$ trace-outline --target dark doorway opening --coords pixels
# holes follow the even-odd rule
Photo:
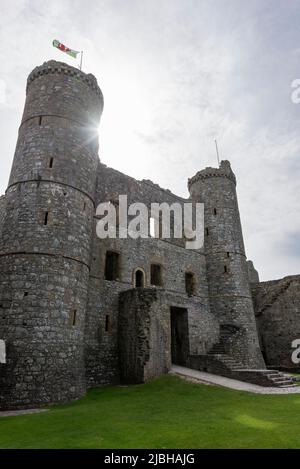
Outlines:
[[[189,353],[189,346],[188,323],[188,314],[187,309],[183,308],[175,307],[170,307],[171,319],[171,355],[172,363],[178,365],[182,366],[186,366],[188,361]]]
[[[144,274],[142,270],[136,270],[135,275],[135,287],[138,288],[144,288]]]

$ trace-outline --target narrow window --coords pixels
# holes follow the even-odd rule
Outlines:
[[[134,284],[136,288],[143,288],[144,286],[144,272],[142,270],[138,269],[135,273],[135,280]]]
[[[210,229],[206,228],[206,233],[207,237],[209,234],[209,230]]]
[[[54,158],[52,157],[51,156],[49,164],[49,168],[51,168],[52,170],[53,166]]]
[[[217,210],[218,209],[214,208],[214,215],[217,215]]]
[[[230,256],[230,253],[228,251],[227,253],[227,258],[231,257]]]
[[[86,209],[86,202],[84,202],[83,205],[83,211],[87,210]]]
[[[41,126],[42,120],[42,116],[39,116],[39,126]]]
[[[49,212],[45,212],[44,221],[44,225],[47,225],[48,224]]]
[[[24,292],[24,295],[22,296],[27,297],[28,296],[28,292]]]
[[[227,267],[228,266],[224,265],[224,273],[227,273],[228,271]]]
[[[0,363],[5,364],[6,362],[6,344],[4,340],[2,339],[0,339]]]
[[[186,272],[185,275],[185,285],[186,293],[190,296],[194,295],[195,291],[195,283],[194,274],[190,272]]]
[[[160,286],[162,286],[163,282],[162,281],[162,269],[161,265],[157,264],[151,264],[151,285]]]
[[[107,315],[105,317],[105,332],[109,332],[110,330],[110,317],[111,316]]]
[[[119,254],[115,252],[111,251],[107,251],[106,255],[105,268],[105,279],[110,281],[117,280],[119,277]]]
[[[71,325],[74,326],[76,325],[77,314],[77,310],[74,310],[71,315]]]

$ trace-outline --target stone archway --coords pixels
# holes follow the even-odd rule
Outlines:
[[[136,268],[133,274],[133,279],[134,287],[137,288],[144,288],[145,286],[145,273],[143,269],[141,268]]]

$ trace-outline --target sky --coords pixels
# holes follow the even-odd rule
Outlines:
[[[206,166],[217,166],[214,138],[218,141],[220,158],[230,160],[238,181],[237,189],[247,257],[253,261],[263,281],[300,273],[300,220],[299,211],[300,179],[300,104],[292,101],[292,82],[300,77],[300,0],[170,0],[50,0],[0,0],[0,193],[4,193],[8,180],[25,99],[26,79],[32,68],[52,58],[77,66],[79,62],[51,46],[54,38],[76,50],[84,50],[83,71],[95,74],[104,95],[105,105],[99,132],[101,162],[138,179],[149,179],[183,197],[188,197],[187,179]]]

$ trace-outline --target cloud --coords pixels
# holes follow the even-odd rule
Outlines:
[[[289,233],[286,233],[284,237],[279,244],[278,247],[279,252],[281,252],[285,253],[293,258],[298,258],[298,262],[299,262],[300,256],[300,230],[298,231],[293,232]]]

